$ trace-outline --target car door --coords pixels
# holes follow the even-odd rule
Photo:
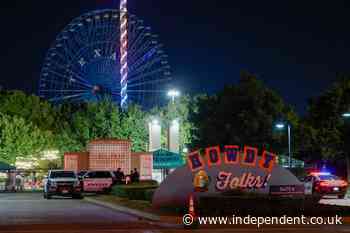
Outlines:
[[[97,187],[97,191],[104,191],[112,186],[113,182],[113,180],[112,175],[110,171],[98,171],[100,172],[96,172],[96,178],[95,183]]]
[[[95,181],[97,176],[96,172],[92,171],[86,173],[83,178],[83,190],[87,192],[93,192],[97,191],[97,186],[96,188]]]

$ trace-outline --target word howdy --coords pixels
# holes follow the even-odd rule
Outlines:
[[[260,168],[270,173],[276,162],[276,155],[267,151],[263,151],[262,155],[260,159],[258,159],[258,149],[253,147],[245,146],[243,151],[243,155],[241,159],[240,153],[241,155],[239,146],[233,145],[225,145],[223,153],[223,159],[225,164],[238,164],[244,166],[252,167],[256,167],[257,162],[259,167]],[[221,165],[222,161],[221,151],[219,146],[215,147],[210,147],[205,149],[205,155],[208,167],[217,166]],[[198,151],[194,151],[188,155],[188,165],[193,172],[204,169],[205,163],[202,157]]]
[[[240,177],[236,176],[233,176],[232,173],[225,172],[221,171],[218,175],[217,178],[216,189],[220,191],[223,191],[227,189],[248,188],[256,188],[256,189],[265,187],[265,186],[272,175],[269,174],[263,177],[261,176],[256,176],[251,173],[243,173]]]

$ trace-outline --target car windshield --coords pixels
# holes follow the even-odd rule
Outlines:
[[[322,180],[338,180],[339,178],[337,176],[331,175],[319,175],[319,179]]]
[[[54,171],[56,172],[51,172],[50,178],[76,178],[76,176],[74,172],[68,171]]]

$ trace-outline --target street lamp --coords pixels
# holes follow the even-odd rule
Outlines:
[[[288,130],[288,167],[291,168],[291,126],[288,122],[287,126]],[[276,123],[275,126],[277,129],[281,130],[285,128],[286,126],[286,124],[284,123]]]
[[[345,118],[350,118],[350,112],[346,112],[341,115]]]
[[[172,89],[173,90],[169,90],[167,94],[172,100],[173,103],[175,103],[175,98],[180,96],[180,92],[178,90]]]

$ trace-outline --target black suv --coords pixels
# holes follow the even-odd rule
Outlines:
[[[44,198],[49,199],[54,195],[67,196],[69,196],[76,199],[81,199],[82,197],[82,188],[79,180],[75,172],[73,171],[56,170],[52,170],[50,171],[49,171],[48,175],[44,182]]]

